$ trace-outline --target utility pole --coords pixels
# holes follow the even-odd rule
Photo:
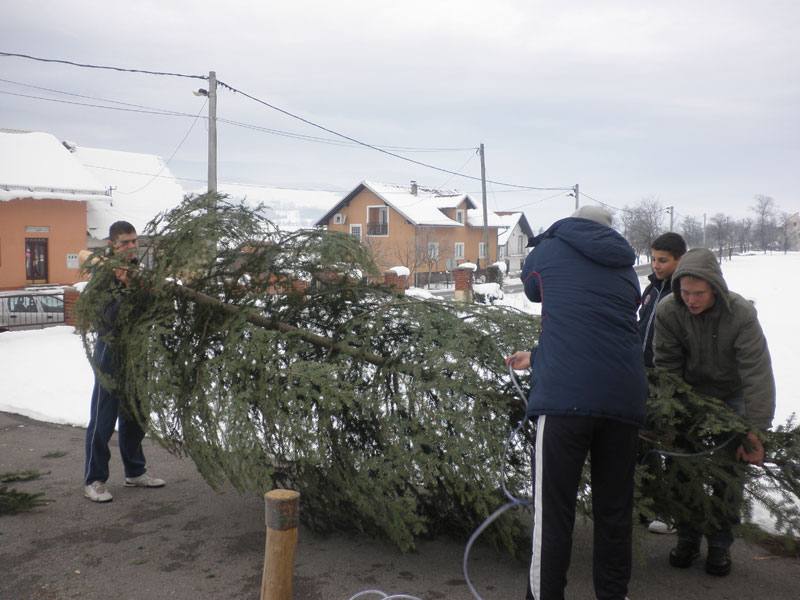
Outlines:
[[[215,71],[209,71],[209,88],[207,93],[209,101],[208,132],[208,193],[217,193],[217,143],[216,120],[217,98],[217,83]]]
[[[670,222],[669,231],[671,232],[673,231],[674,217],[674,206],[670,206],[666,209],[668,213],[669,211],[670,217]]]
[[[485,268],[488,269],[490,252],[489,244],[488,223],[487,198],[486,189],[485,159],[484,146],[482,142],[479,149],[480,154],[481,172],[482,194],[483,216],[484,241],[485,255]]]
[[[578,210],[579,206],[579,184],[575,184],[573,187],[573,192],[575,199],[575,210]]]

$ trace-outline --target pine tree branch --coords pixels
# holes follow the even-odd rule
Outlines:
[[[255,314],[249,314],[246,318],[249,323],[266,329],[279,331],[285,333],[297,335],[302,340],[314,345],[339,352],[355,358],[359,358],[379,367],[385,366],[388,362],[385,357],[365,351],[351,345],[342,343],[306,330],[295,327],[280,321]],[[214,307],[229,315],[236,315],[241,311],[241,307],[226,303],[185,286],[176,285],[174,288],[177,294],[190,298],[199,304]],[[411,372],[399,365],[398,369],[402,372]]]

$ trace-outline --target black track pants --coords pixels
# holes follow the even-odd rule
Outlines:
[[[527,598],[535,600],[563,600],[567,573],[570,561],[577,493],[583,466],[588,453],[591,457],[591,479],[594,528],[593,577],[596,596],[599,600],[624,600],[631,572],[632,548],[633,476],[636,462],[637,426],[602,418],[551,415],[538,417],[533,482],[534,503],[533,549]]]

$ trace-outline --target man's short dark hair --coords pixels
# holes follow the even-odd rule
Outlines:
[[[681,235],[673,232],[667,232],[654,239],[651,245],[652,250],[664,251],[669,253],[674,259],[679,259],[686,253],[687,247],[685,242]]]
[[[110,226],[109,231],[109,240],[113,243],[121,234],[135,234],[136,230],[133,225],[126,221],[116,221]]]

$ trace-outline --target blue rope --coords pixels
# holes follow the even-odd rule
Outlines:
[[[506,458],[511,441],[525,424],[528,420],[527,413],[505,442],[501,463],[501,485],[503,492],[510,501],[505,505],[493,512],[474,532],[466,545],[462,563],[463,574],[470,591],[477,600],[483,600],[472,584],[468,574],[468,558],[472,545],[483,532],[490,525],[506,511],[519,505],[530,505],[532,501],[519,499],[512,495],[507,489],[505,473]],[[527,410],[527,401],[513,371],[513,362],[508,367],[511,380],[518,393],[523,405]]]

